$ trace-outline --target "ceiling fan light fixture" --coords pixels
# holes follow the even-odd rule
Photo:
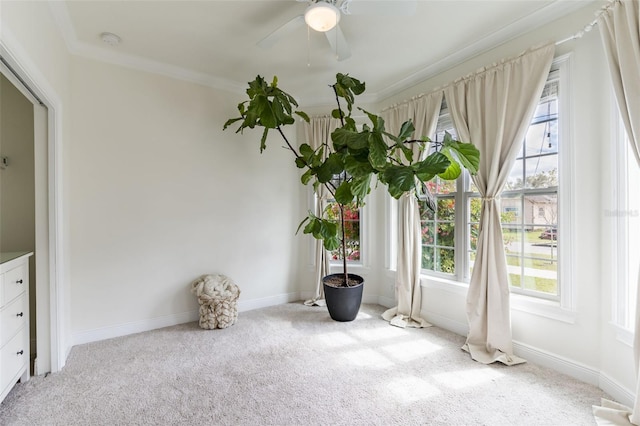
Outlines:
[[[321,1],[308,7],[304,14],[304,18],[307,25],[316,31],[321,32],[325,32],[334,28],[338,23],[340,19],[340,10],[332,4]]]

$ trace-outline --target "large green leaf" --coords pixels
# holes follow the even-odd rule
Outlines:
[[[394,165],[387,168],[383,173],[383,179],[387,184],[390,195],[397,199],[403,194],[415,187],[415,171],[409,166],[402,166]]]
[[[333,251],[337,249],[341,246],[341,244],[340,240],[337,235],[332,237],[323,239],[323,245],[326,251]]]
[[[480,162],[480,152],[473,144],[460,142],[453,139],[447,132],[443,142],[443,146],[451,150],[457,158],[460,163],[472,174],[475,175],[478,170]]]
[[[338,229],[337,224],[333,222],[326,220],[322,219],[321,221],[320,230],[320,236],[324,239],[330,239],[334,237],[336,237]]]
[[[369,162],[366,158],[362,159],[352,155],[350,155],[345,157],[345,169],[351,176],[355,177],[359,177],[363,176],[368,175],[374,171]]]
[[[371,133],[369,137],[369,144],[370,150],[368,159],[373,167],[379,170],[384,169],[387,163],[387,151],[388,147],[384,141],[381,133]]]
[[[414,133],[415,129],[415,128],[411,120],[407,120],[409,121],[405,121],[402,125],[399,133],[396,140],[399,142],[402,142],[410,138],[413,133]]]
[[[351,183],[350,189],[353,195],[359,200],[363,200],[368,193],[369,195],[371,183],[371,174],[366,175],[356,178],[354,177]]]
[[[462,170],[459,164],[452,156],[447,147],[440,152],[444,155],[449,159],[450,163],[447,169],[443,172],[438,174],[441,179],[448,180],[453,180],[457,179],[460,175]]]
[[[227,127],[232,124],[243,119],[243,117],[238,117],[236,118],[230,119],[226,121],[223,127],[223,130],[226,130]]]
[[[310,118],[309,117],[305,112],[301,111],[295,111],[294,113],[299,116],[305,120],[305,122],[309,123],[310,122]]]
[[[340,204],[346,205],[352,202],[354,197],[351,188],[351,183],[348,181],[343,181],[340,185],[336,190],[335,195],[335,200]]]
[[[443,154],[439,152],[434,152],[422,161],[416,163],[412,166],[415,171],[418,178],[422,181],[429,181],[435,176],[446,171],[450,164],[450,160]]]
[[[301,176],[301,182],[305,185],[307,185],[313,176],[313,170],[309,169]]]
[[[320,166],[317,170],[317,178],[321,183],[325,183],[331,181],[334,175],[342,173],[344,170],[344,166],[341,157],[336,153],[332,153]]]
[[[343,128],[338,128],[332,132],[331,137],[336,151],[339,151],[347,145],[350,149],[362,149],[366,147],[367,143],[368,133],[361,133]]]

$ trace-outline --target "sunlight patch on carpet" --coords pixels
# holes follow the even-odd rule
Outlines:
[[[344,354],[344,358],[354,366],[381,369],[391,367],[395,364],[384,356],[372,349],[363,349],[361,350],[351,351]]]
[[[317,338],[321,343],[328,347],[333,348],[341,347],[351,345],[357,343],[356,339],[343,332],[332,332],[318,335]]]
[[[407,362],[422,358],[429,354],[442,349],[442,347],[425,340],[417,340],[403,343],[398,343],[382,347],[383,350],[393,358],[397,359],[398,361]]]
[[[350,333],[363,341],[372,341],[381,340],[399,337],[408,335],[409,333],[402,329],[395,327],[389,327],[386,323],[384,326],[371,329],[359,330],[354,330]]]
[[[481,385],[487,383],[504,376],[505,375],[491,368],[480,368],[478,369],[463,370],[437,374],[432,376],[435,380],[452,389],[460,389],[473,386]]]
[[[399,403],[406,404],[428,399],[433,397],[442,392],[439,389],[425,381],[425,380],[414,377],[407,378],[397,379],[388,384],[387,388],[393,396]]]

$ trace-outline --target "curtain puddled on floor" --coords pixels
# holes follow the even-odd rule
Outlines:
[[[331,134],[340,124],[339,120],[334,119],[330,117],[312,117],[309,123],[305,125],[306,142],[315,150],[325,143],[332,147]],[[306,300],[304,303],[309,306],[325,306],[322,278],[329,273],[329,259],[328,254],[324,248],[322,240],[315,240],[315,270],[314,275],[316,286],[315,293],[312,299]],[[327,205],[330,195],[324,185],[320,185],[314,194],[314,214],[321,218]],[[325,151],[325,155],[330,154]]]
[[[419,205],[414,194],[405,194],[398,201],[398,226],[397,267],[395,287],[397,306],[383,313],[383,317],[393,325],[400,327],[424,327],[431,326],[420,316],[421,304],[421,290],[420,277],[422,248]],[[384,111],[381,115],[385,121],[387,131],[393,134],[398,134],[404,122],[411,119],[415,127],[414,137],[431,136],[435,130],[444,92],[440,91],[431,94],[425,95]],[[420,153],[418,147],[415,143],[412,148],[415,159],[420,155],[427,156],[427,152]]]
[[[618,106],[633,152],[640,165],[640,5],[638,0],[618,0],[611,3],[598,18],[598,24],[608,63]],[[639,298],[636,302],[636,315],[634,349],[636,372],[636,390],[634,407],[631,409],[609,401],[603,400],[602,407],[594,407],[594,412],[598,425],[640,425],[640,292],[637,293]],[[640,274],[638,279],[640,284]]]
[[[528,51],[516,58],[504,61],[451,84],[445,88],[445,96],[459,139],[464,142],[471,142],[481,151],[479,173],[472,178],[482,197],[482,203],[476,256],[467,297],[467,314],[469,325],[469,333],[463,349],[467,350],[473,359],[486,364],[498,361],[508,365],[525,362],[513,355],[510,314],[509,281],[500,220],[500,204],[498,199],[521,147],[548,75],[554,53],[554,45],[550,44]]]

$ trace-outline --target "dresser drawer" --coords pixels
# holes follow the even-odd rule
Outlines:
[[[28,264],[24,263],[4,273],[4,281],[2,284],[2,292],[4,297],[0,301],[0,305],[2,306],[7,304],[25,291],[28,287]]]
[[[26,293],[23,294],[6,306],[0,309],[0,348],[2,348],[19,330],[22,327],[27,323],[28,311],[28,302]]]
[[[29,365],[28,330],[24,326],[21,331],[10,340],[5,346],[0,349],[0,390],[4,389],[9,385],[13,385],[13,380],[17,381],[19,377]]]

